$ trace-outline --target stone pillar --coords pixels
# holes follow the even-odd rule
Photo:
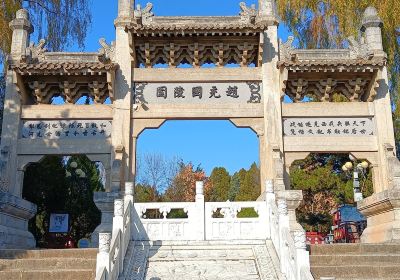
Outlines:
[[[12,31],[13,31],[12,36],[11,54],[12,58],[17,58],[15,59],[21,58],[21,55],[25,55],[29,42],[29,36],[33,31],[33,27],[29,20],[29,15],[27,10],[23,9],[17,11],[15,20],[11,21],[9,25]]]
[[[98,209],[101,211],[101,222],[99,226],[97,226],[91,236],[91,246],[96,249],[99,245],[99,234],[103,232],[112,232],[113,223],[114,205],[114,200],[119,197],[119,193],[107,192],[95,192],[93,200]]]
[[[116,72],[115,83],[116,81],[113,117],[112,146],[114,147],[111,157],[111,166],[117,166],[118,156],[114,149],[118,148],[121,152],[121,147],[123,148],[120,168],[121,168],[119,184],[120,189],[124,188],[124,183],[129,180],[130,172],[130,159],[131,153],[130,149],[131,135],[131,118],[132,96],[132,69],[129,34],[125,30],[125,26],[129,24],[133,19],[133,10],[134,0],[118,0],[118,17],[115,21],[116,35],[115,62],[119,64],[119,68]],[[113,185],[113,191],[118,191]],[[115,169],[112,173],[115,174]]]
[[[21,85],[19,76],[14,71],[8,71],[6,77],[6,88],[4,110],[2,129],[2,138],[0,148],[0,249],[25,249],[34,248],[36,244],[34,237],[28,230],[28,222],[36,213],[36,205],[25,200],[21,199],[22,181],[23,176],[22,171],[18,171],[18,166],[17,145],[20,129],[21,103],[21,95],[25,89],[18,87]],[[19,61],[25,53],[29,42],[29,36],[33,29],[26,10],[19,10],[16,14],[16,18],[9,24],[13,32],[10,59],[14,61]]]
[[[375,193],[370,197],[358,202],[358,208],[367,218],[368,227],[361,236],[361,241],[364,243],[400,242],[400,183],[393,183],[395,178],[400,176],[400,164],[395,156],[395,145],[390,96],[388,88],[389,81],[388,80],[387,68],[383,67],[381,70],[377,71],[375,80],[376,84],[377,95],[374,101],[376,134],[378,141],[378,157],[375,165],[374,162],[374,172],[376,176],[374,182],[374,189]],[[368,52],[374,59],[378,58],[382,59],[385,55],[383,51],[381,30],[382,22],[377,13],[375,8],[370,7],[365,10],[361,31],[364,31],[365,39],[368,48]]]
[[[383,46],[382,42],[381,29],[383,27],[383,23],[378,15],[377,10],[373,7],[369,7],[365,10],[362,22],[362,26],[361,30],[365,33],[365,38],[368,48],[368,50],[373,51],[383,51]]]
[[[261,131],[261,132],[257,134],[259,141],[259,151],[260,171],[261,191],[261,195],[265,193],[266,192],[265,185],[267,178],[266,176],[268,167],[267,165],[266,158],[266,140],[264,131]]]
[[[258,0],[259,14],[262,17],[274,16],[275,12],[275,0]]]
[[[280,74],[279,69],[276,67],[279,59],[278,42],[278,24],[275,18],[273,8],[272,1],[260,1],[259,20],[271,22],[271,25],[261,35],[260,43],[263,47],[263,55],[261,68],[263,80],[264,113],[265,133],[264,137],[265,145],[265,153],[261,156],[265,157],[266,166],[267,166],[265,177],[267,179],[274,180],[276,176],[276,169],[281,168],[274,165],[273,151],[274,147],[278,147],[283,152],[282,125],[281,118],[282,112],[279,86]]]

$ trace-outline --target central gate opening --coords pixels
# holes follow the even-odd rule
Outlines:
[[[259,197],[261,188],[259,162],[259,141],[257,135],[249,128],[237,128],[228,120],[197,120],[195,121],[168,121],[158,129],[147,129],[138,137],[137,154],[136,183],[136,196],[137,202],[185,202],[194,201],[195,193],[195,181],[204,181],[204,193],[206,201],[250,201],[255,200]]]

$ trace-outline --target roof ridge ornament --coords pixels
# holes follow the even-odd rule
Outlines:
[[[247,6],[245,2],[240,2],[239,7],[240,5],[241,13],[240,11],[241,22],[248,23],[255,23],[255,21],[257,14],[257,10],[255,4],[253,4],[249,7]]]
[[[151,3],[147,3],[145,7],[142,9],[140,4],[139,3],[134,11],[134,17],[135,19],[138,24],[146,25],[150,24],[153,20],[154,14],[152,11],[153,7],[153,4]]]
[[[280,48],[279,52],[280,56],[280,60],[293,60],[296,58],[294,53],[293,51],[295,48],[293,44],[294,40],[294,36],[289,36],[286,42],[283,42],[280,38]]]
[[[102,62],[107,63],[111,62],[115,60],[115,43],[113,40],[110,45],[106,42],[105,38],[100,38],[99,41],[99,45],[100,43],[101,47],[98,51],[99,55],[98,53],[99,61]]]
[[[44,46],[45,46],[46,42],[45,39],[41,39],[37,45],[36,46],[34,42],[30,42],[29,46],[27,47],[25,51],[25,55],[22,55],[21,61],[29,63],[38,62],[39,58],[42,58],[47,50]]]
[[[352,59],[370,59],[374,56],[374,52],[369,51],[367,43],[365,41],[364,37],[361,37],[360,40],[356,40],[354,36],[349,36],[351,37],[348,37],[349,44],[350,56]]]

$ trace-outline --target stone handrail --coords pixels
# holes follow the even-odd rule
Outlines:
[[[123,199],[116,199],[114,202],[114,209],[113,228],[112,233],[99,233],[99,252],[97,256],[96,269],[96,280],[116,280],[123,271],[124,258],[131,239],[132,227],[132,222],[131,224],[133,209],[133,184],[127,183],[125,186],[125,195]]]
[[[305,231],[295,222],[291,221],[289,213],[290,211],[294,211],[296,209],[288,209],[288,202],[292,202],[298,198],[296,192],[290,191],[284,191],[277,197],[273,190],[274,190],[272,182],[267,182],[267,190],[266,199],[269,216],[269,223],[271,234],[271,238],[280,261],[280,270],[288,280],[312,280],[314,279],[310,272],[309,253],[306,249],[306,240]],[[290,206],[293,208],[297,207],[292,203]]]

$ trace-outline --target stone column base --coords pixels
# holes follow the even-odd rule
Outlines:
[[[36,205],[32,203],[10,194],[11,193],[0,192],[0,249],[31,249],[36,247],[36,242],[34,236],[28,230],[28,221],[35,215],[37,210]]]
[[[101,223],[94,231],[91,236],[91,247],[98,248],[99,242],[99,233],[103,232],[107,232],[112,233],[112,228],[114,209],[114,200],[120,197],[120,192],[94,192],[94,202],[99,210],[101,211]]]
[[[367,217],[367,227],[361,237],[361,243],[400,243],[400,188],[395,187],[373,195],[359,202],[358,203],[358,209],[363,215]]]

